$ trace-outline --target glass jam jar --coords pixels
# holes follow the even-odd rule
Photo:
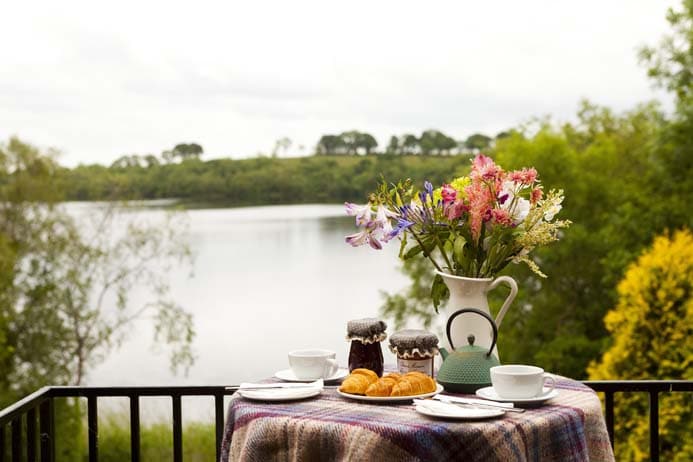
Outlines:
[[[415,371],[421,372],[433,377],[434,373],[434,358],[438,351],[438,337],[432,333],[422,330],[408,329],[397,332],[390,337],[389,346],[390,351],[396,355],[397,359],[398,372],[403,374],[408,372]]]
[[[349,321],[347,325],[347,340],[351,341],[348,364],[350,372],[358,368],[365,368],[374,371],[378,376],[382,376],[384,364],[381,342],[387,338],[385,331],[387,326],[383,321],[373,318],[366,318]]]

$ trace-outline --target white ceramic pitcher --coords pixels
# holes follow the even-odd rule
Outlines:
[[[500,276],[496,278],[473,278],[457,276],[442,272],[435,271],[442,277],[450,292],[450,297],[444,312],[446,319],[459,310],[465,308],[476,308],[491,315],[486,294],[502,283],[506,283],[510,288],[510,293],[506,298],[494,321],[499,329],[503,319],[508,309],[518,292],[518,287],[514,279],[508,276]],[[466,344],[468,335],[472,333],[475,337],[475,345],[488,348],[492,345],[493,333],[488,321],[482,317],[469,313],[465,313],[456,317],[451,327],[451,337],[454,344],[461,345]],[[496,357],[500,357],[496,346],[493,351]]]

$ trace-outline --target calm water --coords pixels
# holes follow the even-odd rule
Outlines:
[[[393,292],[405,287],[408,280],[398,271],[397,242],[379,252],[366,247],[352,248],[344,243],[344,236],[355,231],[353,219],[345,216],[342,205],[300,205],[221,209],[188,210],[191,227],[191,245],[196,257],[193,277],[189,278],[190,268],[179,268],[170,274],[173,298],[193,314],[197,334],[194,344],[196,360],[187,377],[170,373],[167,354],[152,347],[152,324],[144,319],[131,328],[127,341],[89,374],[87,385],[163,385],[186,384],[204,385],[231,384],[268,377],[288,367],[286,353],[291,349],[318,347],[335,350],[340,364],[346,365],[349,345],[345,338],[347,321],[356,318],[377,316],[382,300],[381,291]],[[142,212],[143,219],[158,220],[163,214],[162,210],[150,209]],[[385,362],[395,362],[391,353],[384,348]],[[141,295],[135,292],[132,297],[135,303]]]

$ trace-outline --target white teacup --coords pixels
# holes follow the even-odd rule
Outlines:
[[[336,355],[335,351],[320,349],[292,350],[288,355],[290,367],[297,379],[305,380],[316,380],[321,378],[325,379],[334,376],[338,369],[338,364],[335,359]]]
[[[496,393],[500,398],[507,399],[524,399],[537,397],[544,394],[543,389],[546,382],[549,382],[547,394],[555,388],[556,381],[552,376],[545,374],[543,369],[539,367],[526,365],[501,365],[492,367],[490,369],[491,382]]]

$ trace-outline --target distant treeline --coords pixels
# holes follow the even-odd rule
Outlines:
[[[163,163],[153,156],[144,158],[132,156],[122,158],[111,166],[92,165],[60,170],[58,178],[65,191],[67,200],[108,200],[178,198],[190,202],[216,202],[226,205],[250,205],[304,203],[337,203],[347,201],[366,201],[365,193],[374,189],[381,175],[392,181],[407,177],[421,183],[427,179],[436,184],[467,172],[470,155],[446,156],[369,154],[371,155],[334,157],[316,156],[293,158],[272,158],[264,157],[236,160],[231,159],[201,160],[198,155],[188,156],[177,162]]]
[[[425,130],[418,137],[412,134],[391,137],[387,146],[379,151],[377,141],[369,133],[353,130],[334,135],[323,135],[315,147],[313,157],[279,158],[287,153],[292,144],[289,138],[278,139],[270,155],[245,160],[222,159],[204,161],[200,159],[205,150],[198,143],[181,143],[157,156],[152,154],[121,156],[108,167],[100,165],[81,165],[73,169],[63,169],[59,175],[69,200],[108,200],[178,198],[183,200],[199,202],[218,202],[228,205],[285,204],[291,203],[340,202],[347,200],[364,200],[364,191],[373,190],[381,174],[393,180],[408,177],[418,181],[428,180],[439,182],[465,172],[471,156],[483,150],[491,149],[499,139],[508,137],[512,132],[501,132],[493,138],[477,132],[461,142],[437,130]]]
[[[502,131],[495,138],[479,133],[472,134],[464,140],[457,140],[437,130],[432,129],[425,131],[418,137],[413,134],[405,134],[401,136],[391,136],[386,147],[378,152],[393,155],[435,155],[468,154],[487,149],[492,146],[495,140],[506,137],[511,133]],[[323,135],[318,142],[315,151],[316,155],[346,155],[369,154],[377,150],[378,144],[374,137],[368,133],[351,130],[337,135]]]

